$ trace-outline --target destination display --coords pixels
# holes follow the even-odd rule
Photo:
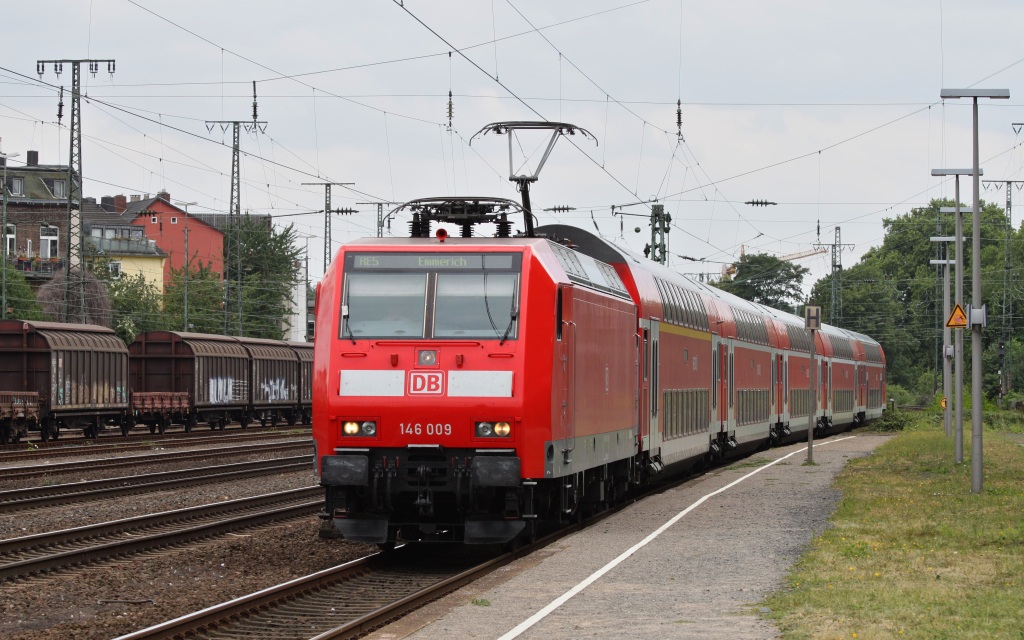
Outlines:
[[[346,256],[349,269],[385,270],[420,270],[435,271],[510,270],[518,267],[519,254],[441,253],[351,253]]]

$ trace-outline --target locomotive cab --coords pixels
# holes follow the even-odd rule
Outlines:
[[[341,365],[327,371],[327,414],[315,411],[314,419],[330,426],[317,430],[321,461],[321,484],[327,488],[326,516],[346,539],[375,543],[431,537],[460,539],[483,543],[507,541],[526,527],[519,514],[520,461],[515,452],[523,422],[522,398],[513,392],[525,373],[519,348],[522,265],[522,250],[496,249],[479,242],[453,250],[415,240],[396,248],[392,240],[389,247],[347,247],[338,258],[343,267],[336,306],[330,360]]]

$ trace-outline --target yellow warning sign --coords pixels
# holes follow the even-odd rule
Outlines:
[[[968,323],[966,314],[962,307],[958,304],[956,304],[947,321],[945,326],[949,328],[966,328]]]

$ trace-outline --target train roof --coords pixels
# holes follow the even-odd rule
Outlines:
[[[643,270],[658,276],[684,285],[691,289],[721,301],[733,307],[743,309],[756,314],[770,317],[788,325],[804,326],[804,319],[797,315],[748,300],[680,274],[672,269],[619,246],[584,229],[568,225],[554,224],[536,228],[536,232],[554,241],[568,240],[574,250],[610,264],[625,264],[631,269]],[[822,323],[821,333],[878,345],[877,341],[865,335],[828,324]]]

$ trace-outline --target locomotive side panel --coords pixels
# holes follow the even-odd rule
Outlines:
[[[558,477],[629,457],[635,453],[637,434],[637,369],[636,308],[629,301],[578,287],[562,287],[561,348],[559,357],[564,359],[564,373],[553,390],[552,408],[557,411],[548,442],[544,442],[544,450],[551,450],[555,455],[547,455],[543,477]],[[524,473],[527,477],[534,475],[535,448],[527,451]]]

